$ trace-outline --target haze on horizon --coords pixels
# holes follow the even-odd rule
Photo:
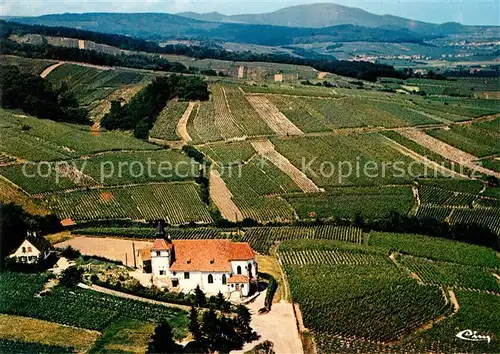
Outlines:
[[[192,0],[144,0],[140,1],[132,0],[29,0],[2,0],[0,7],[0,16],[37,16],[45,14],[67,13],[102,12],[157,12],[176,13],[190,11],[201,13],[216,11],[226,15],[271,12],[289,6],[322,2],[329,2],[318,0],[295,0],[291,1],[275,0],[220,0],[214,1]],[[457,22],[467,25],[500,25],[500,13],[498,0],[480,0],[476,1],[450,0],[337,0],[332,2],[342,5],[359,8],[379,15],[388,14],[433,23]]]

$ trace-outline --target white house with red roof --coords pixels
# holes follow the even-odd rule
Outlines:
[[[238,291],[242,296],[249,296],[251,284],[256,283],[257,265],[254,252],[247,242],[233,242],[227,239],[206,239],[172,240],[169,237],[165,238],[163,228],[159,224],[157,235],[160,237],[155,240],[150,254],[153,283],[158,286],[170,288],[187,293],[194,290],[198,285],[205,293],[214,294],[220,292],[227,295]]]

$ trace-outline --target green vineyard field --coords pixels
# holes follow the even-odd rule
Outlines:
[[[363,243],[363,234],[361,229],[345,226],[337,226],[325,225],[323,226],[299,226],[269,227],[251,228],[246,231],[242,241],[249,242],[254,250],[262,254],[267,254],[275,241],[283,241],[299,239],[319,239],[334,240],[355,243]]]
[[[325,333],[332,335],[352,336],[382,342],[393,340],[434,318],[450,310],[445,303],[440,289],[419,285],[413,280],[407,278],[390,264],[368,265],[319,265],[285,266],[286,273],[289,281],[292,297],[300,306],[303,316],[305,326],[316,333]],[[330,352],[330,348],[320,346],[320,352]]]
[[[470,125],[455,126],[449,130],[436,129],[427,131],[428,134],[445,142],[459,149],[478,157],[482,157],[500,153],[500,118],[493,121],[483,122],[477,122]]]
[[[170,101],[157,118],[155,123],[149,134],[150,137],[160,139],[173,141],[180,139],[176,132],[177,123],[178,123],[186,109],[189,103],[185,102],[178,102]]]
[[[431,284],[435,284],[466,288],[500,292],[500,285],[489,269],[443,262],[437,262],[408,256],[404,256],[400,262],[413,272],[415,272],[424,283]]]
[[[451,262],[473,266],[478,266],[492,268],[500,268],[500,260],[493,249],[444,239],[420,235],[374,232],[373,231],[368,234],[368,245],[385,249],[389,252],[394,251],[410,255],[441,261]]]
[[[325,193],[309,194],[295,194],[285,197],[295,210],[300,219],[318,218],[323,219],[345,218],[352,219],[359,215],[366,219],[372,220],[385,218],[389,216],[391,212],[395,211],[401,214],[407,214],[413,205],[414,199],[411,187],[395,187],[397,188],[386,187],[364,188],[358,187],[356,188],[344,188],[332,189]]]
[[[172,225],[186,224],[191,222],[200,223],[209,223],[213,221],[206,206],[202,201],[198,193],[198,187],[193,183],[166,183],[101,189],[94,189],[86,191],[78,191],[67,193],[52,194],[45,197],[51,208],[60,218],[70,218],[74,220],[126,219],[141,220],[163,220]]]
[[[31,317],[72,326],[101,331],[122,316],[145,321],[167,319],[173,328],[175,337],[180,338],[184,336],[187,324],[187,317],[184,311],[174,308],[130,300],[82,289],[71,291],[61,286],[54,288],[49,296],[39,297],[34,295],[41,291],[47,279],[41,274],[5,273],[0,275],[0,292],[2,299],[0,306],[0,313]]]
[[[364,186],[388,184],[407,184],[415,178],[423,176],[426,172],[423,165],[415,163],[413,159],[397,151],[385,138],[378,134],[360,134],[356,135],[339,135],[319,137],[307,137],[290,140],[271,139],[277,151],[289,159],[291,163],[301,170],[319,186],[325,187],[342,186]],[[398,170],[392,164],[386,165],[390,161],[397,161],[404,166],[412,166],[411,174]],[[375,170],[371,169],[369,173],[364,173],[364,166],[376,166]],[[426,171],[434,176],[434,170]]]

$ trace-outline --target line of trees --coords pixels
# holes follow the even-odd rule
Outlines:
[[[272,54],[228,51],[212,42],[209,46],[168,45],[161,47],[158,43],[121,35],[107,34],[62,27],[33,26],[4,21],[0,21],[2,43],[0,43],[0,47],[5,47],[2,51],[6,53],[34,57],[32,53],[36,53],[40,59],[45,51],[37,50],[31,45],[21,45],[7,39],[11,34],[25,34],[32,33],[50,36],[57,36],[82,39],[104,44],[127,50],[161,54],[183,55],[198,59],[213,59],[233,61],[268,62],[310,66],[320,71],[330,72],[341,75],[375,82],[378,77],[406,78],[407,73],[396,70],[392,66],[367,62],[359,62],[341,61],[324,57],[302,58],[285,54]],[[92,59],[94,64],[136,67],[144,68],[157,66],[156,70],[166,70],[165,67],[172,66],[168,71],[177,72],[199,72],[194,68],[187,68],[178,63],[169,63],[164,59],[158,58],[147,64],[148,60],[145,55],[134,54],[132,59],[127,55],[117,55],[117,59],[113,59],[113,55],[84,50],[76,48],[67,48],[63,51],[56,50],[45,45],[53,59],[83,61]],[[74,59],[63,59],[65,55]],[[79,51],[86,54],[78,54]]]
[[[185,73],[194,73],[198,70],[191,70],[181,63],[177,62],[171,62],[157,55],[133,53],[110,54],[93,50],[81,49],[74,47],[67,47],[53,46],[48,44],[36,45],[24,43],[19,43],[6,38],[0,38],[0,54],[21,56],[30,58],[80,62],[106,66],[117,66],[141,69]]]
[[[149,132],[153,126],[159,113],[165,106],[167,102],[175,97],[186,100],[207,100],[209,96],[207,83],[201,78],[196,76],[188,76],[173,75],[164,77],[158,77],[132,98],[130,102],[122,106],[120,101],[112,101],[110,112],[105,115],[101,122],[102,126],[109,130],[119,129],[126,130],[134,130],[134,135],[138,138],[147,139]]]
[[[0,66],[0,106],[4,108],[13,109],[21,109],[28,114],[41,118],[83,124],[90,124],[88,113],[85,109],[79,107],[76,99],[72,93],[68,90],[67,86],[63,85],[56,89],[52,87],[51,83],[37,75],[21,72],[17,66]]]

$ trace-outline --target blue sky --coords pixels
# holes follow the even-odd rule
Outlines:
[[[294,0],[290,1],[278,0],[144,0],[138,1],[132,0],[1,0],[0,11],[1,16],[16,15],[32,16],[51,13],[78,12],[160,12],[176,13],[184,11],[207,12],[216,11],[227,14],[270,12],[288,6],[307,3],[326,2],[325,0]],[[438,23],[454,21],[466,24],[477,24],[500,25],[500,6],[498,0],[351,0],[336,0],[335,3],[356,7],[378,14],[390,14],[430,22]]]

